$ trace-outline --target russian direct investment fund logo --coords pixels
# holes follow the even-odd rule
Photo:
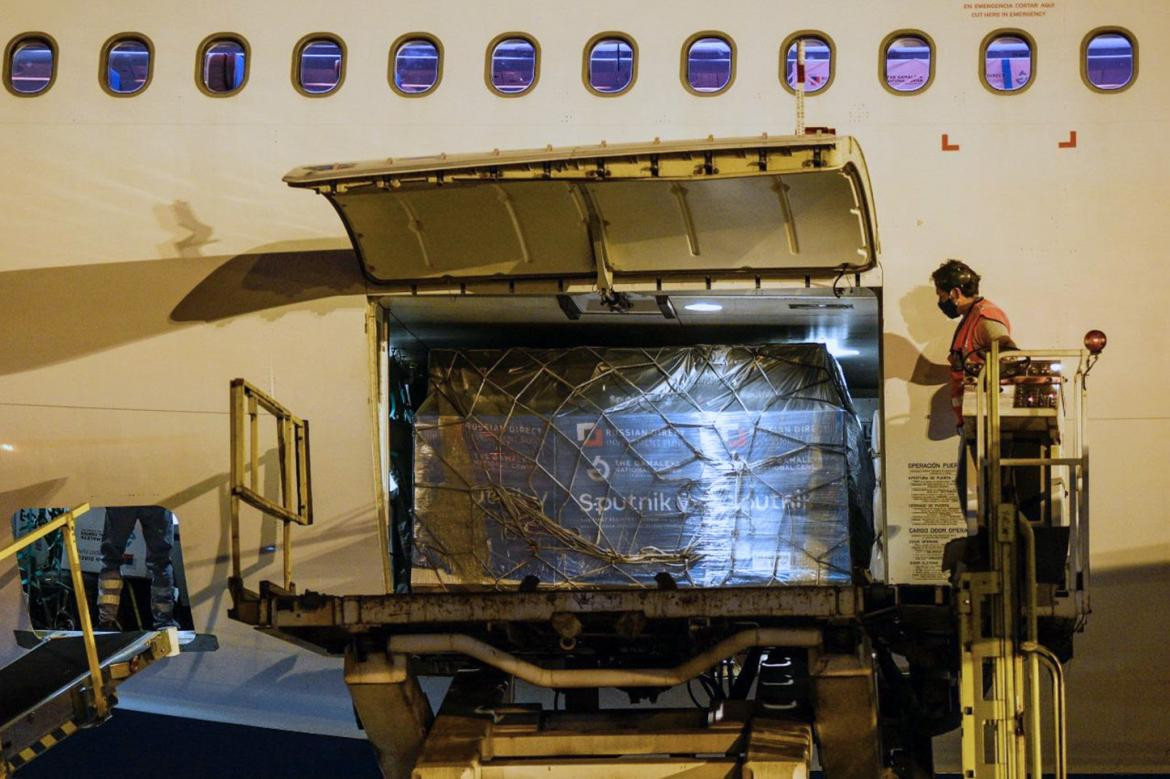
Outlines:
[[[597,449],[604,446],[604,429],[595,423],[586,422],[576,424],[576,438],[582,449],[582,453],[588,456],[587,449]],[[591,466],[587,471],[586,476],[596,482],[603,482],[607,480],[610,474],[610,466],[599,454],[589,460]]]

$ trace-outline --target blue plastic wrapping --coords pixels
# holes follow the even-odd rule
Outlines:
[[[872,540],[871,493],[862,459],[866,446],[838,365],[820,344],[745,347],[581,348],[558,350],[433,350],[429,358],[430,390],[415,419],[414,581],[418,585],[513,586],[529,574],[552,586],[652,585],[663,570],[684,586],[848,583]]]

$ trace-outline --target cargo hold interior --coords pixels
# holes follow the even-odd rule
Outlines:
[[[823,343],[841,367],[854,408],[867,437],[872,442],[875,419],[880,425],[881,359],[881,289],[796,287],[770,290],[728,291],[663,291],[650,294],[627,293],[619,300],[603,301],[597,293],[550,295],[465,295],[443,294],[382,297],[389,353],[390,423],[389,449],[392,480],[390,495],[395,586],[398,591],[409,590],[414,439],[411,421],[427,394],[427,359],[432,349],[501,349],[515,347],[562,349],[581,346],[635,348]],[[881,535],[884,529],[880,490],[875,495],[874,529]]]

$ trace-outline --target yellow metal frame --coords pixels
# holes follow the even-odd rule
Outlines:
[[[231,431],[231,535],[232,579],[242,583],[239,529],[240,501],[283,523],[283,583],[286,590],[292,590],[291,524],[308,525],[312,523],[312,506],[309,452],[309,425],[264,392],[242,379],[234,379],[230,387]],[[276,418],[278,464],[281,481],[281,498],[279,503],[261,494],[259,490],[259,414],[262,409]]]
[[[83,637],[87,662],[90,674],[90,688],[94,712],[99,722],[109,715],[110,704],[104,688],[104,680],[97,651],[93,627],[85,594],[81,563],[76,537],[76,519],[90,510],[90,504],[84,503],[24,536],[0,551],[0,560],[6,559],[55,531],[64,528],[64,540]]]

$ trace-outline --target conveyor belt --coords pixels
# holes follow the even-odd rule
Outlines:
[[[0,670],[0,731],[34,709],[41,703],[84,679],[89,674],[82,637],[71,637],[51,640],[28,652],[19,659]],[[100,664],[104,667],[124,654],[135,654],[134,650],[143,648],[155,634],[154,632],[126,632],[95,635]]]
[[[10,771],[20,767],[82,726],[95,723],[85,697],[78,695],[79,688],[89,685],[89,670],[82,636],[69,636],[47,640],[4,668],[0,668],[0,777],[6,777]],[[149,631],[99,634],[95,636],[99,661],[104,670],[116,663],[125,663],[118,672],[106,674],[105,688],[108,693],[118,681],[173,651],[175,633],[169,630],[169,635]]]

